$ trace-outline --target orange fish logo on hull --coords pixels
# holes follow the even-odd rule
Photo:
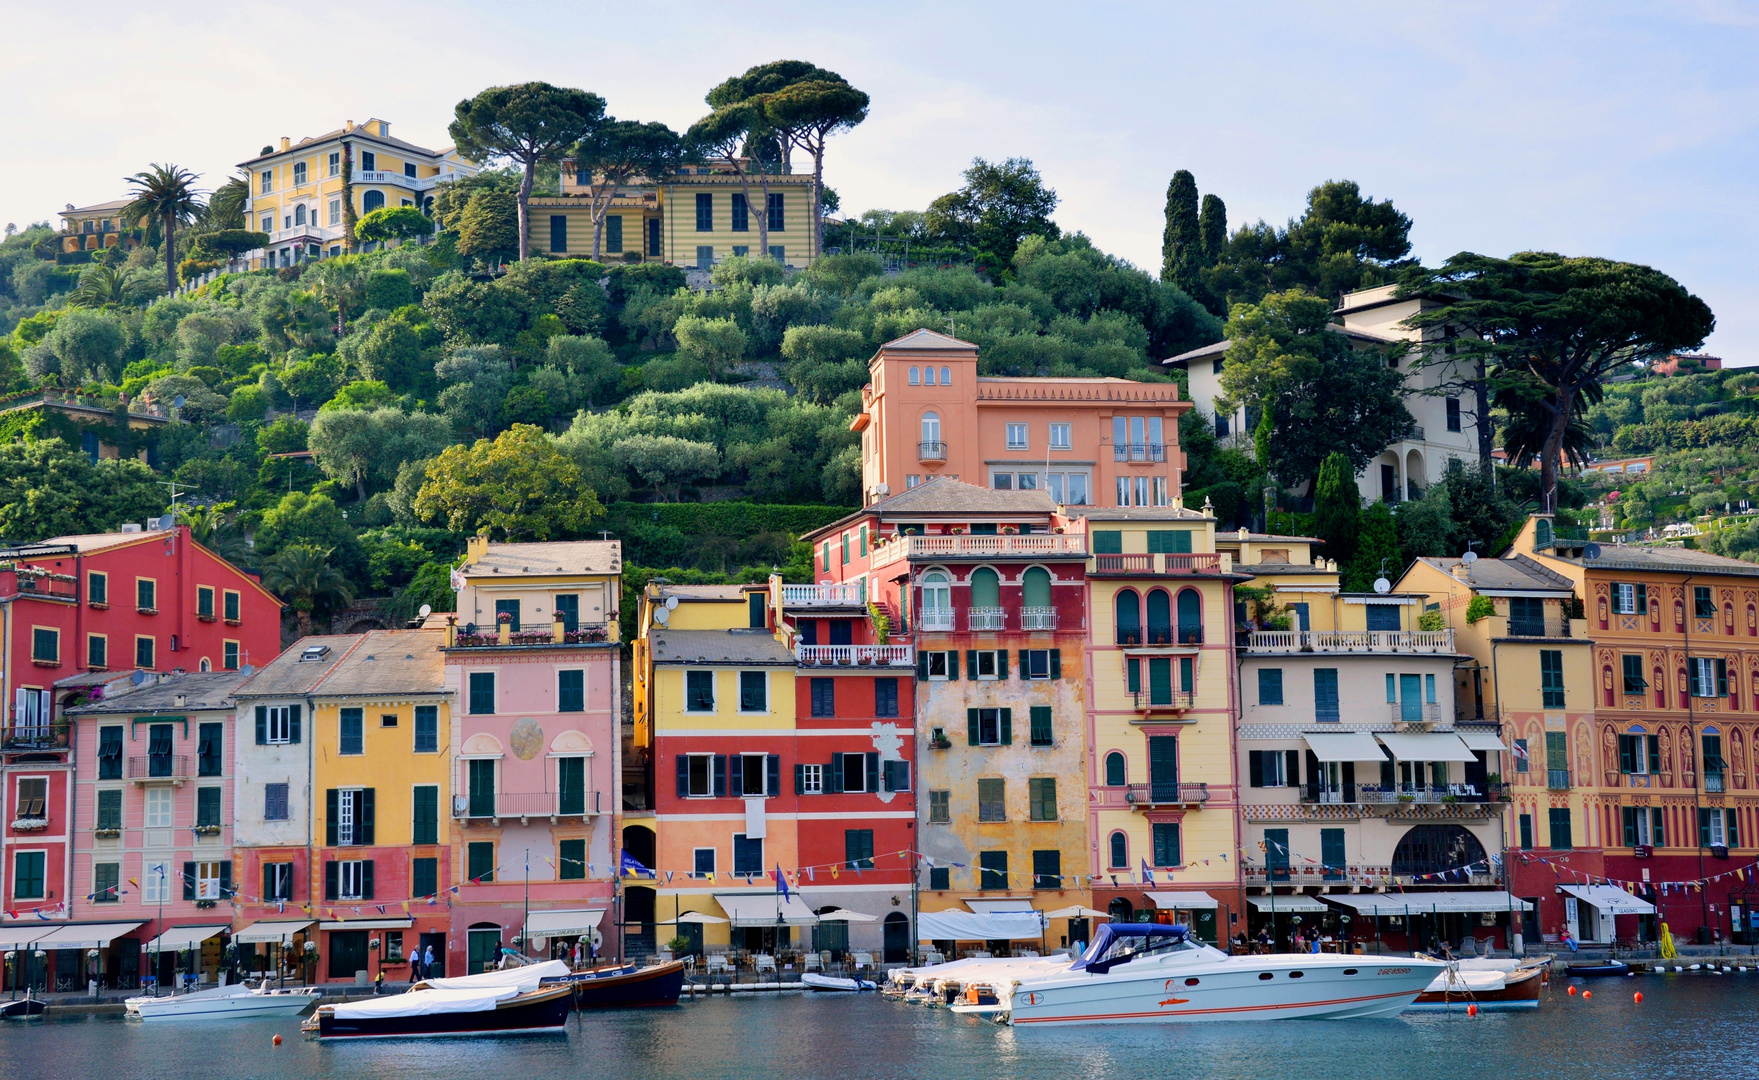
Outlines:
[[[1189,999],[1171,998],[1159,1002],[1159,1005],[1163,1007],[1167,1006],[1187,1003]]]

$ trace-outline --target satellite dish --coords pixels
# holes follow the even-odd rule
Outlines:
[[[1469,550],[1461,556],[1461,560],[1465,565],[1470,565],[1478,560],[1479,556],[1474,552]]]
[[[186,400],[184,395],[180,394],[174,396],[173,403],[172,403],[174,407],[181,408],[185,405]]]
[[[423,604],[420,608],[418,613],[424,619],[431,615],[432,611],[431,605]]]
[[[678,605],[678,599],[674,596],[667,597],[664,605],[666,610],[670,611],[676,609]]]
[[[661,626],[665,626],[669,621],[670,613],[667,609],[663,607],[655,610],[654,615],[654,621]]]
[[[1601,555],[1601,548],[1599,544],[1595,543],[1587,543],[1584,548],[1584,557],[1587,559],[1598,559]]]
[[[1392,586],[1389,580],[1384,577],[1379,577],[1373,583],[1374,591],[1378,594],[1384,595],[1390,592]]]

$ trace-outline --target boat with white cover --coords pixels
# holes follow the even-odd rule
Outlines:
[[[866,980],[825,975],[818,973],[808,972],[801,975],[801,983],[813,991],[850,992],[874,991],[878,989],[877,984],[870,980]]]
[[[1100,927],[1086,954],[1058,971],[996,982],[997,1021],[1024,1028],[1103,1023],[1180,1023],[1231,1020],[1342,1018],[1393,1016],[1405,1009],[1447,966],[1444,962],[1422,958],[1391,958],[1317,954],[1231,956],[1192,938],[1183,925],[1113,923]]]
[[[1537,1008],[1541,991],[1547,979],[1551,956],[1529,960],[1486,958],[1467,958],[1452,962],[1409,1006],[1409,1010],[1458,1010],[1476,1004],[1480,1010],[1497,1010]]]
[[[526,1034],[564,1030],[575,990],[568,980],[569,966],[561,961],[551,961],[467,976],[424,980],[405,993],[319,1007],[302,1029],[323,1039],[386,1037]]]
[[[179,995],[130,997],[124,1001],[126,1015],[145,1020],[237,1018],[277,1015],[297,1015],[321,996],[317,990],[302,988],[278,990],[263,986],[252,988],[242,982]]]

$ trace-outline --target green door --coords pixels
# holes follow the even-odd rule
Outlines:
[[[1172,672],[1171,657],[1156,657],[1149,660],[1150,703],[1156,705],[1170,705],[1173,701]]]
[[[494,760],[469,760],[468,765],[469,795],[469,817],[495,817],[495,805]]]
[[[501,927],[495,926],[488,928],[471,928],[468,932],[467,974],[472,975],[481,973],[492,968],[499,960],[499,950],[501,935]]]
[[[1399,678],[1400,694],[1400,719],[1409,723],[1422,720],[1422,681],[1420,676],[1415,674],[1401,674]]]

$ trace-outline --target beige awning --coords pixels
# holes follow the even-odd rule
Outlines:
[[[0,949],[14,949],[28,944],[50,933],[56,928],[56,924],[38,921],[0,926]]]
[[[1337,732],[1333,733],[1303,733],[1302,738],[1318,760],[1326,762],[1378,762],[1386,760],[1386,754],[1370,732]]]
[[[1248,902],[1259,911],[1281,914],[1306,913],[1322,913],[1332,909],[1313,897],[1301,894],[1268,896],[1248,896]]]
[[[233,942],[239,944],[276,943],[286,945],[290,944],[294,936],[305,931],[315,924],[313,919],[295,919],[293,920],[259,921],[251,924],[234,935]]]
[[[1461,739],[1470,750],[1488,752],[1509,752],[1507,747],[1503,744],[1499,736],[1486,732],[1456,732],[1457,737]]]
[[[174,927],[168,928],[147,944],[146,949],[150,952],[166,952],[181,951],[194,948],[228,929],[229,924],[206,924],[200,925]]]
[[[1080,905],[1075,905],[1046,913],[1046,918],[1073,918],[1110,919],[1109,913]]]
[[[605,908],[588,908],[586,909],[536,911],[530,912],[525,928],[526,935],[534,937],[571,937],[587,935],[597,928],[603,917]]]
[[[701,925],[718,925],[727,924],[729,920],[698,911],[689,911],[679,914],[675,919],[657,920],[662,923],[692,924]]]
[[[831,912],[820,914],[818,917],[821,922],[835,921],[850,922],[869,922],[878,921],[878,917],[871,915],[850,911],[846,909],[838,909]]]
[[[1218,902],[1206,892],[1194,891],[1150,891],[1145,893],[1146,897],[1154,903],[1158,909],[1165,910],[1181,909],[1190,910],[1210,910],[1219,908]]]
[[[126,935],[144,924],[139,921],[62,925],[49,934],[30,943],[33,949],[84,949],[108,947],[113,940]]]
[[[1402,762],[1474,762],[1478,759],[1457,734],[1440,732],[1403,734],[1379,734],[1375,737],[1391,752],[1393,757]]]
[[[319,924],[319,930],[331,932],[341,931],[394,930],[409,929],[413,927],[413,918],[366,919],[325,921]]]
[[[716,893],[714,898],[728,914],[734,926],[743,927],[775,926],[779,924],[791,926],[814,925],[819,919],[797,894],[791,894],[785,898],[779,893],[767,890],[754,890],[748,893]]]

